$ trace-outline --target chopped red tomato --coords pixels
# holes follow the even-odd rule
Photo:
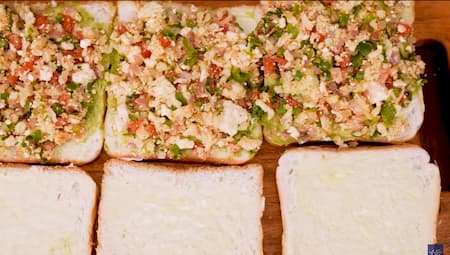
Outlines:
[[[166,38],[163,34],[159,34],[158,37],[158,39],[160,43],[163,48],[168,48],[171,44],[171,40]]]
[[[266,103],[270,108],[274,109],[278,108],[278,103],[273,103],[269,101],[270,102],[266,102]]]
[[[323,42],[325,40],[326,36],[320,33],[317,33],[318,37],[318,42]]]
[[[350,55],[346,53],[345,53],[341,56],[342,60],[338,62],[337,62],[341,69],[343,69],[347,67],[348,65],[349,67],[350,59]]]
[[[18,72],[24,72],[31,71],[33,68],[34,63],[30,61],[28,61],[24,63],[18,70]]]
[[[283,65],[287,63],[287,62],[284,58],[278,57],[265,57],[263,58],[263,62],[264,72],[265,72],[269,74],[274,72],[275,64],[277,63],[281,65]]]
[[[130,133],[136,133],[137,129],[142,125],[142,121],[140,120],[135,120],[133,121],[129,121],[128,124],[128,128],[127,128]]]
[[[82,61],[83,60],[82,53],[82,48],[77,48],[73,50],[66,50],[63,52],[67,55],[73,56],[74,60],[78,61]]]
[[[220,75],[222,71],[222,68],[219,67],[214,64],[212,64],[209,68],[209,73],[212,77],[216,79],[220,78]]]
[[[48,24],[49,22],[49,17],[44,15],[37,15],[35,21],[35,27],[36,25],[39,29],[42,26],[44,26]]]
[[[18,80],[19,77],[11,73],[8,73],[7,78],[8,81],[10,85],[15,84]]]
[[[65,32],[66,32],[70,34],[72,33],[75,25],[75,20],[71,17],[67,15],[63,15],[62,22],[62,26]]]
[[[58,117],[55,123],[55,125],[57,128],[61,128],[65,126],[67,123],[67,119],[63,117]]]
[[[158,135],[157,130],[156,132],[156,127],[152,124],[148,124],[146,127],[146,129],[152,138],[153,137],[154,137]]]
[[[152,54],[152,52],[151,51],[147,49],[147,44],[144,42],[135,43],[140,47],[141,51],[141,53],[142,57],[146,58],[150,58]]]
[[[66,106],[68,105],[70,97],[68,93],[66,92],[62,93],[58,98],[58,101],[62,104],[60,105]]]
[[[128,28],[126,24],[122,23],[121,22],[118,26],[118,33],[121,34],[122,34],[128,31]]]
[[[386,80],[385,83],[386,88],[390,89],[393,88],[393,77],[390,75],[389,75]]]
[[[59,75],[58,72],[54,71],[56,72],[53,72],[51,80],[50,79],[49,83],[54,85],[57,84],[58,84]]]
[[[298,108],[299,108],[303,105],[296,100],[290,96],[289,95],[286,99],[287,103],[293,107]]]
[[[74,30],[73,35],[77,40],[81,40],[85,38],[84,37],[81,31],[75,31]]]
[[[9,43],[13,45],[17,51],[22,49],[22,37],[20,35],[13,33],[11,33],[8,37]]]
[[[259,98],[260,96],[260,92],[257,90],[255,89],[251,91],[250,94],[250,99],[255,100]]]

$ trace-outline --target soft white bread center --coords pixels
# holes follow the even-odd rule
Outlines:
[[[427,245],[435,242],[436,219],[439,203],[439,172],[436,166],[428,163],[429,158],[425,151],[418,148],[390,149],[358,150],[342,152],[314,150],[293,150],[285,154],[280,160],[277,175],[277,181],[281,196],[284,226],[284,255],[314,254],[319,255],[331,254],[338,255],[351,254],[380,255],[397,254],[420,255],[427,254]]]
[[[96,185],[89,176],[77,171],[60,169],[42,171],[43,167],[34,166],[29,168],[7,168],[0,169],[0,240],[1,254],[16,255],[90,255],[91,249],[90,239],[92,223],[92,216],[96,195]]]
[[[97,255],[109,255],[130,254],[137,255],[156,254],[175,255],[226,254],[241,255],[262,254],[262,241],[260,219],[262,213],[263,203],[259,169],[239,170],[234,169],[220,168],[204,171],[176,171],[166,169],[153,165],[147,169],[143,167],[129,166],[125,163],[117,165],[111,164],[103,182],[99,221],[99,246],[97,250]]]

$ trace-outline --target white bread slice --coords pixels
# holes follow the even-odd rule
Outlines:
[[[105,88],[106,84],[101,75],[93,85],[93,89],[87,115],[83,119],[83,133],[76,135],[72,135],[68,140],[52,149],[44,159],[40,155],[32,154],[27,151],[21,146],[0,146],[0,161],[7,162],[32,163],[72,163],[78,165],[87,163],[95,159],[101,151],[104,137],[103,132],[103,121],[105,109]],[[106,45],[106,36],[110,31],[116,11],[116,7],[114,3],[103,1],[61,2],[50,3],[29,1],[31,2],[22,1],[24,2],[6,2],[11,8],[22,9],[28,5],[34,14],[42,14],[47,15],[51,18],[66,9],[74,9],[78,12],[92,19],[90,23],[82,25],[89,26],[90,30],[99,31],[95,38],[99,42],[94,47],[101,52]],[[97,68],[95,72],[102,73]],[[36,129],[43,128],[38,125]]]
[[[263,139],[261,125],[248,111],[237,104],[238,99],[227,100],[222,114],[214,110],[220,108],[223,100],[213,95],[209,95],[204,98],[207,106],[217,101],[217,105],[207,110],[202,110],[197,106],[191,89],[185,93],[190,102],[176,110],[166,111],[166,107],[173,103],[164,101],[173,101],[175,95],[171,90],[183,91],[185,87],[195,85],[199,79],[195,78],[187,84],[173,84],[165,78],[165,72],[152,66],[141,69],[138,81],[129,75],[130,68],[125,68],[119,75],[110,74],[106,76],[111,85],[107,89],[108,97],[105,121],[105,150],[108,155],[118,158],[139,160],[150,159],[174,159],[184,161],[206,162],[230,164],[242,164],[251,159],[259,149]],[[146,36],[142,38],[131,38],[136,41],[145,39],[153,53],[147,60],[147,63],[161,62],[157,66],[168,64],[181,71],[172,60],[179,58],[179,64],[184,61],[179,57],[161,55],[185,48],[181,44],[183,36],[177,35],[173,41],[174,47],[170,46],[162,52],[159,40],[155,40],[156,31],[168,29],[165,19],[172,19],[174,13],[187,13],[194,8],[183,4],[153,1],[117,1],[118,13],[115,22],[125,24],[129,22],[136,24],[145,20],[153,22],[138,33]],[[241,6],[227,9],[247,34],[254,29],[261,16],[261,10],[254,6]],[[229,42],[236,54],[204,54],[210,56],[216,56],[210,60],[204,57],[205,63],[195,64],[200,67],[213,66],[207,61],[213,61],[220,66],[223,58],[229,61],[222,66],[224,70],[219,80],[231,80],[230,74],[232,66],[228,62],[235,62],[239,47],[246,47],[246,40],[240,40],[246,36],[240,33],[239,40]],[[149,104],[154,106],[154,113],[135,118],[137,114],[126,105],[127,99],[135,93],[148,94],[152,99]],[[111,47],[123,56],[127,55],[132,46],[126,35],[120,33],[117,25],[111,36]],[[133,121],[130,116],[154,126],[157,137],[153,139],[143,127],[137,132],[128,132],[128,124]],[[219,35],[210,29],[211,24],[216,25],[214,19],[205,18],[201,31],[194,27],[193,34],[199,34],[210,30],[211,36],[217,39]],[[198,18],[203,15],[216,17],[216,12],[223,9],[206,9],[199,7]],[[252,58],[252,63],[244,67],[258,73],[257,59]],[[156,94],[155,84],[167,91],[161,95]],[[201,74],[193,70],[181,72],[189,76]],[[245,88],[235,84],[236,91],[231,94],[242,88],[241,92],[247,93]],[[131,59],[124,59],[125,66],[133,65]],[[241,136],[231,131],[235,126],[239,128]],[[202,42],[206,48],[213,48],[210,42]],[[172,148],[180,148],[178,156],[174,154]],[[169,127],[162,119],[166,119],[174,126]],[[180,132],[170,133],[178,127]],[[248,121],[241,125],[243,117]],[[163,63],[159,56],[165,56]],[[189,116],[182,120],[181,116]],[[198,145],[192,145],[194,140]],[[211,113],[206,116],[205,112]]]
[[[262,228],[260,220],[264,207],[264,199],[262,195],[262,185],[263,170],[260,165],[248,165],[240,167],[174,166],[159,164],[136,163],[117,160],[111,160],[106,163],[99,209],[99,222],[97,255],[108,255],[131,254],[135,255],[160,254],[217,254],[244,255],[262,254]]]
[[[87,174],[75,167],[54,167],[32,166],[5,164],[0,166],[0,245],[2,254],[19,255],[27,255],[31,254],[38,255],[91,255],[92,230],[95,217],[96,197],[96,184]]]
[[[392,146],[335,150],[337,149],[315,147],[293,149],[288,151],[280,158],[277,173],[277,184],[280,196],[283,225],[283,255],[313,254],[318,255],[333,254],[337,255],[352,254],[376,255],[381,254],[397,254],[420,255],[427,254],[427,245],[435,243],[436,223],[439,205],[440,185],[439,171],[436,165],[429,163],[430,159],[426,151],[414,145]]]
[[[265,72],[265,82],[277,86],[278,96],[285,97],[289,94],[302,106],[295,109],[304,113],[292,114],[288,111],[282,114],[275,113],[266,105],[259,105],[266,115],[263,119],[263,132],[265,140],[274,145],[283,146],[296,143],[332,141],[341,146],[350,141],[393,143],[397,144],[405,142],[413,138],[419,130],[423,121],[424,109],[423,97],[421,85],[413,89],[403,96],[410,98],[408,104],[400,105],[398,94],[395,103],[396,112],[393,117],[392,123],[385,122],[382,111],[374,110],[364,107],[360,109],[370,109],[360,120],[365,121],[355,125],[358,119],[353,117],[358,115],[358,110],[340,114],[337,109],[351,109],[355,105],[362,106],[360,99],[350,102],[350,108],[345,97],[340,97],[337,101],[332,94],[351,83],[350,89],[345,92],[360,93],[359,82],[341,81],[331,76],[331,81],[336,81],[340,87],[335,91],[328,91],[324,86],[327,82],[323,80],[321,76],[309,71],[310,63],[299,64],[295,57],[292,61],[292,55],[299,54],[300,50],[296,51],[294,46],[303,42],[314,42],[314,35],[310,37],[301,30],[305,27],[318,25],[322,31],[333,31],[337,33],[327,37],[333,38],[324,45],[344,42],[348,47],[355,38],[361,38],[361,34],[372,33],[361,25],[358,34],[353,36],[346,35],[342,41],[336,38],[341,38],[342,34],[339,28],[326,29],[326,24],[330,24],[329,10],[340,10],[352,16],[352,12],[346,12],[357,6],[363,10],[377,9],[377,2],[373,1],[358,2],[354,1],[334,1],[328,5],[317,1],[307,4],[303,2],[277,1],[261,1],[264,16],[263,21],[259,25],[266,23],[267,18],[274,19],[276,24],[278,17],[272,14],[279,9],[290,23],[296,25],[300,35],[288,42],[285,36],[280,40],[272,38],[259,37],[269,43],[264,43],[265,53],[267,57],[279,50],[289,49],[290,53],[286,57],[288,63],[280,74],[282,86],[273,83],[277,77]],[[412,29],[414,21],[414,1],[398,1],[385,6],[390,14],[400,18],[402,22]],[[408,67],[408,75],[418,79],[423,72],[424,63],[417,59],[406,63],[402,56],[402,66]],[[311,16],[309,10],[317,16],[315,19],[305,21],[303,17],[292,13],[294,3],[305,16]],[[303,71],[302,78],[297,82],[288,78],[293,67]],[[401,48],[398,38],[389,37],[388,41],[389,48]],[[373,83],[363,88],[372,93],[376,93],[378,85]],[[397,68],[395,64],[388,67],[390,73],[397,73]],[[372,73],[376,76],[384,73],[380,68],[375,68]],[[324,52],[326,45],[313,48],[318,52]],[[348,17],[349,23],[357,21],[358,17]],[[370,68],[363,67],[360,71],[368,74]],[[316,56],[310,57],[302,56],[311,61],[317,60]],[[374,78],[367,74],[361,81]],[[383,102],[388,104],[392,98],[388,96]],[[334,116],[346,116],[348,117],[334,119]],[[387,24],[393,20],[386,16]],[[395,83],[401,83],[403,78],[394,78],[400,81]],[[325,106],[321,104],[331,98]],[[320,20],[321,24],[311,24]],[[308,111],[309,107],[313,107],[313,111]],[[409,81],[404,84],[415,84]],[[314,116],[318,108],[319,114]],[[377,123],[370,120],[378,119]],[[311,102],[308,98],[315,98]],[[328,107],[334,110],[328,111]],[[414,49],[413,43],[410,48]],[[328,57],[329,53],[323,55]],[[377,65],[372,63],[372,67]],[[294,88],[303,88],[298,90]]]

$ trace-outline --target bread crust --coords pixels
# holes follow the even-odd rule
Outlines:
[[[146,168],[156,167],[159,171],[164,171],[176,173],[185,173],[187,174],[197,172],[215,172],[220,171],[220,167],[216,166],[210,166],[202,164],[182,164],[170,162],[162,163],[152,163],[128,161],[117,159],[110,159],[104,163],[104,177],[102,178],[101,193],[104,193],[103,186],[104,188],[105,176],[111,175],[110,167],[116,165]],[[265,198],[263,194],[263,188],[264,170],[261,164],[252,163],[240,166],[225,166],[226,169],[232,169],[236,171],[244,171],[248,169],[258,169],[258,184],[259,196],[263,203],[260,210],[259,217],[260,223],[263,216],[265,204]],[[102,222],[102,213],[104,210],[101,196],[98,207],[98,225],[100,226]],[[263,255],[263,231],[262,222],[259,225],[260,254]],[[100,228],[97,228],[97,238],[98,240],[97,249],[100,245],[101,235],[99,231]]]

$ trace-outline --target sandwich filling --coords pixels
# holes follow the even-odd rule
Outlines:
[[[266,138],[272,143],[282,145],[299,142],[331,140],[340,145],[348,141],[396,137],[400,136],[412,128],[408,120],[408,114],[425,81],[420,76],[424,71],[424,64],[415,53],[412,23],[414,18],[412,3],[405,1],[318,1],[279,2],[264,2],[265,13],[254,34],[249,35],[254,47],[259,47],[264,53],[263,63],[264,83],[259,89],[258,98],[254,103],[256,111],[262,119]]]
[[[262,56],[260,50],[253,50],[247,40],[247,36],[231,14],[225,9],[204,9],[191,6],[165,6],[155,2],[142,4],[138,10],[119,6],[119,22],[112,33],[110,53],[104,59],[105,66],[109,71],[106,77],[111,84],[107,89],[108,95],[108,113],[116,116],[112,128],[115,136],[119,136],[131,151],[131,155],[147,158],[168,158],[173,159],[192,158],[205,160],[225,154],[232,158],[243,153],[253,155],[259,148],[262,141],[261,129],[258,120],[251,115],[252,104],[251,100],[252,92],[261,82],[258,63]]]
[[[19,158],[37,158],[44,162],[51,158],[53,149],[66,143],[71,140],[84,137],[92,125],[97,125],[91,121],[98,119],[93,116],[101,110],[96,104],[96,100],[102,95],[101,66],[101,47],[106,44],[107,36],[104,24],[96,24],[94,18],[83,7],[73,4],[51,2],[51,4],[0,4],[0,147],[13,150]]]

